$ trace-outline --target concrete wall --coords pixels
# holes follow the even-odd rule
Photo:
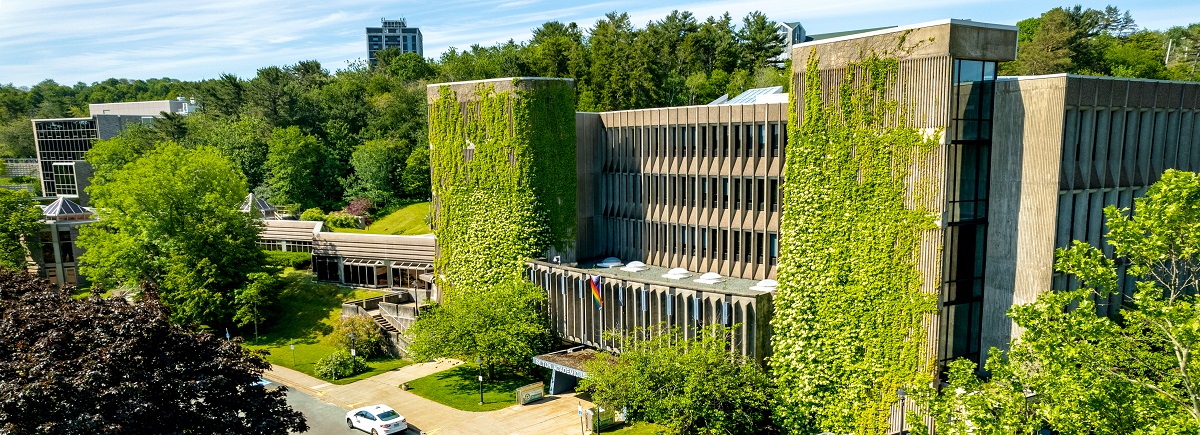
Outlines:
[[[1200,171],[1200,83],[1059,75],[1005,79],[997,83],[994,143],[992,159],[991,205],[985,298],[984,346],[1004,347],[1022,332],[1003,314],[1013,305],[1033,302],[1038,294],[1055,289],[1078,288],[1078,281],[1053,271],[1054,249],[1068,247],[1075,240],[1085,241],[1112,256],[1112,248],[1106,244],[1103,209],[1110,205],[1127,208],[1169,169]],[[1096,298],[1099,313],[1113,316],[1135,288],[1122,265],[1119,269],[1120,291],[1106,298]]]
[[[89,104],[89,111],[91,115],[118,115],[151,116],[155,117],[160,116],[161,112],[176,113],[189,111],[189,103],[185,101],[171,100],[160,100],[158,101],[150,101],[128,102],[111,103]]]
[[[1053,267],[1053,237],[1059,192],[1058,175],[1061,163],[1066,76],[1040,80],[998,80],[996,85],[991,156],[990,203],[984,286],[982,337],[983,360],[992,346],[1007,350],[1010,338],[1021,333],[1006,314],[1013,304],[1032,303],[1038,294],[1050,288],[1050,279]]]
[[[714,272],[726,276],[754,279],[775,278],[775,266],[770,256],[770,237],[777,236],[781,201],[778,187],[782,179],[787,123],[787,105],[783,103],[695,106],[608,112],[599,114],[602,140],[590,159],[596,167],[596,253],[668,268],[682,267],[695,272]],[[775,182],[775,207],[770,206],[771,182]],[[728,201],[724,200],[725,183],[729,183]]]

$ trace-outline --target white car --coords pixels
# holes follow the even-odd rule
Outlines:
[[[390,407],[381,404],[359,408],[346,412],[346,423],[350,429],[358,429],[373,435],[400,433],[406,430],[408,426],[405,418]]]

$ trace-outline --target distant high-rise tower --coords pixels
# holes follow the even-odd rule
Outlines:
[[[402,19],[396,20],[389,20],[385,18],[381,20],[382,27],[367,27],[366,32],[369,61],[373,66],[376,62],[376,51],[388,48],[396,48],[403,52],[412,52],[423,56],[423,37],[418,27],[407,27],[406,20]]]

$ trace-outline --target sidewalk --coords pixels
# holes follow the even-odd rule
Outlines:
[[[419,433],[444,435],[457,434],[501,434],[556,435],[580,433],[580,424],[576,406],[581,404],[586,409],[593,405],[589,402],[578,399],[574,393],[547,397],[529,405],[516,405],[490,412],[471,412],[454,409],[399,389],[400,384],[459,365],[462,362],[451,360],[439,360],[432,362],[414,364],[346,385],[334,385],[283,366],[274,366],[263,375],[266,379],[300,390],[321,400],[348,410],[366,405],[385,404],[395,409],[406,418],[410,425],[410,433]]]

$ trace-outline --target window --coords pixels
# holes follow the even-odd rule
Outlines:
[[[755,201],[757,205],[757,209],[760,211],[765,211],[766,199],[764,195],[765,191],[765,180],[761,178],[756,179],[757,196],[755,197]]]
[[[770,210],[775,211],[779,211],[779,200],[780,194],[779,185],[779,181],[776,177],[769,180],[770,186]]]
[[[774,123],[771,126],[771,157],[779,157],[780,141],[780,124]]]
[[[741,186],[741,180],[735,177],[732,182],[732,208],[736,210],[740,208],[741,201],[740,200],[739,195],[741,191],[740,184]]]
[[[743,184],[744,190],[744,194],[743,199],[745,206],[746,210],[753,210],[753,194],[753,186],[752,179],[745,179]]]
[[[722,145],[722,156],[726,157],[729,156],[729,149],[730,145],[729,134],[729,127],[726,125],[721,125],[721,136],[724,140],[724,143]]]
[[[763,246],[764,238],[764,234],[760,232],[755,232],[755,243],[754,245],[757,252],[757,263],[764,263],[764,252],[765,250]]]
[[[725,177],[720,177],[723,184],[722,195],[722,199],[721,206],[724,210],[729,208],[730,182],[729,178]]]
[[[770,253],[769,258],[769,263],[772,265],[776,264],[779,253],[778,248],[778,234],[772,233],[768,236]]]
[[[758,135],[757,140],[758,148],[758,156],[765,156],[766,138],[767,137],[765,124],[757,124],[757,129]]]
[[[741,136],[742,125],[733,125],[732,144],[732,153],[735,157],[740,155],[741,143],[742,134]]]

